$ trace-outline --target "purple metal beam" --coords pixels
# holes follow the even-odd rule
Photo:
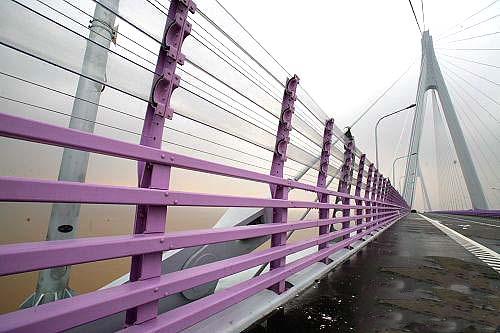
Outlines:
[[[0,245],[0,276],[38,270],[48,268],[136,255],[144,253],[150,253],[223,242],[265,236],[276,233],[311,228],[327,226],[333,223],[343,222],[343,218],[300,221],[290,221],[286,224],[275,224],[240,226],[228,228],[206,229],[174,232],[166,234],[136,235],[83,238],[60,241],[47,241],[27,243]],[[395,213],[392,211],[355,216],[357,218],[374,217],[384,217]]]
[[[161,331],[172,332],[178,332],[233,305],[282,280],[327,257],[341,249],[347,247],[367,234],[398,220],[399,216],[378,226],[373,227],[354,237],[334,244],[320,251],[302,258],[291,263],[272,272],[265,273],[249,281],[235,285],[222,291],[158,316],[158,320],[145,323],[145,324],[128,328],[123,331],[124,333],[155,332]]]
[[[293,200],[258,198],[251,197],[207,194],[165,190],[139,188],[123,186],[98,185],[94,184],[22,178],[16,177],[6,177],[0,176],[0,201],[21,202],[55,202],[101,204],[144,205],[167,206],[190,206],[213,207],[259,207],[282,208],[316,208],[339,209],[349,209],[364,208],[364,206],[336,204]],[[390,210],[397,210],[398,205],[384,208]],[[373,204],[379,202],[374,200]]]
[[[163,35],[163,44],[160,49],[156,66],[154,82],[151,91],[151,100],[147,108],[140,143],[141,145],[161,149],[165,118],[171,119],[174,111],[170,106],[170,101],[173,91],[179,86],[180,78],[175,72],[177,64],[183,65],[185,57],[181,52],[183,41],[191,33],[191,25],[187,20],[188,12],[194,13],[196,8],[192,0],[171,0]],[[134,229],[134,234],[144,234],[165,233],[167,206],[155,206],[137,205]],[[162,251],[132,256],[130,275],[130,281],[150,279],[161,275],[162,263]],[[138,177],[139,187],[168,190],[169,185],[171,166],[147,163],[140,161],[138,165]],[[158,300],[128,310],[126,316],[126,324],[131,325],[139,323],[155,318],[158,312]]]
[[[370,195],[372,191],[373,180],[374,174],[374,165],[372,162],[369,166],[368,171],[367,180],[364,195],[365,200],[369,200],[370,199]],[[365,214],[370,214],[372,213],[371,204],[372,203],[368,202],[365,207]],[[365,220],[366,223],[370,222],[371,218],[367,217]]]
[[[354,169],[356,157],[355,152],[355,142],[353,138],[352,143],[352,147],[350,148],[352,156],[351,157],[351,163],[349,169],[349,177],[347,183],[346,193],[349,194],[351,194],[352,185],[353,179]]]
[[[0,135],[8,137],[100,153],[139,161],[139,188],[73,183],[10,177],[0,177],[0,201],[66,202],[138,205],[134,236],[102,237],[63,241],[16,244],[0,246],[0,275],[128,256],[133,256],[130,283],[103,291],[95,292],[31,309],[0,316],[0,331],[54,331],[63,330],[128,309],[127,324],[134,324],[130,330],[147,328],[158,324],[175,330],[181,327],[186,327],[225,306],[237,302],[246,290],[247,296],[272,285],[277,292],[283,292],[286,277],[350,244],[364,235],[402,217],[408,210],[408,206],[390,184],[377,173],[372,182],[373,164],[369,169],[364,198],[360,196],[362,186],[365,155],[361,156],[354,195],[350,194],[354,160],[354,143],[351,137],[346,143],[345,161],[338,192],[324,189],[333,121],[326,123],[317,186],[282,179],[288,141],[297,77],[288,80],[284,96],[271,175],[262,174],[160,150],[164,117],[170,118],[173,111],[169,105],[170,96],[178,81],[175,71],[176,62],[181,63],[183,58],[179,51],[189,26],[185,19],[188,8],[194,9],[190,1],[172,0],[171,11],[179,14],[169,18],[165,34],[180,42],[161,49],[157,71],[159,78],[154,84],[151,104],[148,109],[140,146],[8,115],[0,114]],[[198,230],[165,234],[166,210],[169,205],[223,207],[273,207],[275,212],[272,225],[258,225],[224,229]],[[161,252],[168,250],[262,236],[272,234],[273,241],[270,249],[161,276]],[[270,185],[273,199],[168,191],[170,170],[172,166],[266,183]],[[246,282],[237,288],[210,296],[161,316],[161,320],[149,320],[157,316],[157,300],[171,294],[194,287],[269,261],[273,262],[271,272]],[[320,219],[287,224],[287,208],[320,208]],[[287,231],[320,227],[320,235],[307,241],[286,245],[284,237]],[[287,200],[289,188],[297,188],[318,193],[319,202]],[[319,246],[318,253],[286,265],[285,256],[312,246]],[[328,209],[343,209],[343,218],[328,218]],[[341,222],[344,229],[327,234],[328,226]],[[329,204],[328,195],[335,195],[343,204]],[[344,241],[328,246],[328,242],[339,237],[346,237]],[[356,220],[356,227],[349,227],[350,220]],[[356,209],[356,215],[350,216],[351,209]],[[357,232],[356,237],[347,237],[353,232]]]
[[[36,331],[49,332],[62,331],[124,310],[142,304],[146,304],[158,299],[244,270],[261,264],[272,258],[288,255],[331,240],[358,230],[362,226],[357,226],[309,240],[232,258],[167,274],[155,279],[141,280],[47,304],[34,308],[30,308],[0,316],[0,332],[31,332]],[[360,238],[364,235],[399,217],[397,213],[370,223],[367,231],[343,242],[335,244],[318,253],[314,260],[309,261],[307,266],[332,254]],[[275,278],[280,275],[282,267],[264,274]],[[201,320],[194,312],[187,316],[188,320]],[[253,279],[242,284],[252,283]],[[147,321],[146,325],[155,321]],[[320,252],[326,256],[321,257]],[[214,295],[220,295],[220,291]],[[381,224],[377,225],[380,220]]]
[[[318,174],[317,183],[317,187],[321,188],[325,188],[329,165],[330,153],[332,142],[334,120],[331,119],[326,122],[324,129],[322,149],[320,160],[320,164]],[[322,203],[329,203],[329,196],[326,194],[318,193],[318,201]],[[319,219],[327,219],[329,215],[329,209],[319,209]],[[319,228],[319,235],[327,234],[329,230],[329,226],[323,226]],[[318,249],[320,251],[325,248],[328,244],[321,244]],[[324,259],[324,263],[328,263],[328,259]]]
[[[366,157],[365,153],[360,156],[360,162],[359,160],[357,179],[356,183],[355,196],[359,197],[361,194],[361,190],[364,171]],[[363,209],[358,208],[356,211],[356,215],[360,215],[363,213]],[[362,205],[362,201],[358,199],[354,202],[359,206]],[[359,225],[362,223],[362,218],[358,218],[356,221],[356,224]]]
[[[378,206],[376,202],[377,201],[376,197],[378,189],[379,179],[379,173],[377,169],[375,169],[374,172],[372,189],[371,190],[371,198],[373,201],[371,204],[372,208],[370,210],[371,213],[376,212],[378,212],[377,206]]]
[[[299,76],[295,75],[288,79],[286,83],[282,101],[281,113],[277,130],[275,147],[270,174],[277,177],[283,178],[284,166],[287,156],[287,147],[290,140],[289,135],[292,128],[292,117],[295,109],[294,104],[296,97],[296,89],[299,82]],[[271,195],[273,199],[287,200],[288,196],[289,188],[281,185],[270,185]],[[288,216],[288,212],[287,208],[273,208],[273,224],[280,224],[287,223]],[[286,244],[286,232],[271,234],[271,247],[278,247]],[[286,256],[270,261],[270,271],[274,270],[285,265]],[[285,281],[283,280],[270,288],[278,294],[285,292]]]
[[[191,170],[255,181],[265,183],[288,186],[290,188],[322,193],[335,196],[357,199],[353,196],[291,180],[229,166],[162,150],[125,142],[79,131],[48,124],[19,117],[0,113],[0,135],[7,137],[75,149],[112,156],[130,159]]]
[[[380,201],[383,186],[384,180],[383,174],[379,174],[377,188],[376,196],[376,200],[377,202],[381,202],[381,199]],[[376,204],[377,208],[375,212],[378,212],[383,208],[382,204]]]
[[[340,179],[338,186],[338,192],[341,192],[350,195],[350,185],[351,171],[354,161],[353,159],[354,155],[354,141],[352,137],[348,136],[344,146],[344,160],[343,164],[341,168]],[[350,209],[345,207],[342,211],[342,216],[346,217],[350,215]],[[349,205],[350,199],[342,196],[341,201],[343,205]],[[347,221],[342,223],[342,228],[348,228],[351,222]],[[332,225],[330,230],[332,231],[334,225]],[[337,211],[334,210],[334,217]],[[337,196],[336,203],[339,199]]]
[[[387,200],[389,190],[391,186],[390,179],[388,178],[386,178],[386,182],[384,187],[383,196],[382,194],[382,199],[381,201],[385,203]]]
[[[386,177],[385,179],[382,174],[381,177],[379,179],[379,187],[377,195],[377,201],[383,202],[382,197],[383,197],[383,193],[386,181]],[[384,207],[383,203],[381,204],[377,204],[377,212],[381,211],[380,210],[380,208]]]
[[[284,292],[284,282],[287,277],[318,261],[326,261],[327,257],[367,234],[399,219],[408,211],[408,206],[390,184],[377,174],[372,182],[373,164],[369,169],[364,198],[360,196],[362,187],[365,156],[361,155],[355,194],[350,193],[353,175],[354,153],[354,142],[348,131],[338,192],[325,189],[331,142],[333,120],[328,121],[325,126],[317,187],[282,178],[298,80],[296,76],[287,81],[284,95],[270,175],[245,170],[161,150],[164,122],[173,116],[170,100],[173,90],[178,86],[179,78],[175,73],[177,64],[182,65],[184,57],[180,52],[184,38],[190,33],[190,25],[186,20],[189,11],[194,12],[195,7],[191,0],[172,0],[169,10],[144,126],[140,146],[87,133],[8,115],[0,114],[0,135],[7,137],[130,159],[138,161],[138,188],[9,177],[0,177],[0,201],[64,202],[138,205],[133,235],[127,236],[86,238],[63,241],[25,243],[0,246],[0,275],[11,274],[67,265],[132,256],[131,283],[0,316],[0,332],[62,331],[127,309],[126,324],[131,325],[126,331],[163,329],[177,331],[198,321],[265,288],[271,287],[278,293]],[[214,207],[274,207],[273,223],[268,225],[255,225],[222,229],[196,230],[165,234],[167,207],[172,205]],[[272,237],[270,249],[240,256],[172,273],[161,275],[161,256],[163,251],[263,236]],[[175,167],[266,183],[271,187],[272,199],[169,191],[170,167]],[[159,299],[262,264],[271,261],[270,272],[157,317]],[[287,208],[318,208],[320,219],[287,223]],[[308,228],[320,228],[319,236],[302,242],[286,244],[285,232]],[[319,202],[288,200],[288,192],[292,187],[317,193]],[[288,264],[285,256],[318,245],[318,252]],[[343,209],[343,217],[328,218],[329,209]],[[342,222],[343,230],[328,233],[328,226]],[[330,204],[328,197],[332,195],[343,204]],[[346,239],[334,244],[327,244],[340,236]],[[349,227],[351,220],[356,220],[356,226]],[[354,208],[357,215],[349,215]],[[348,237],[354,232],[356,237]]]

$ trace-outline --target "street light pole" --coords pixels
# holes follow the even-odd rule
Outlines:
[[[405,175],[402,175],[399,179],[399,192],[402,193],[402,186],[401,181],[404,177],[405,179]]]
[[[96,3],[93,17],[90,22],[88,39],[81,69],[82,74],[79,78],[69,124],[69,128],[86,132],[93,133],[98,110],[98,105],[104,85],[93,80],[97,79],[106,83],[106,71],[110,45],[116,38],[115,20],[120,0],[107,0]],[[22,304],[21,308],[36,306],[64,298],[73,297],[74,293],[69,287],[70,271],[70,265],[45,269],[40,271],[36,289],[34,293]],[[67,240],[75,238],[78,233],[80,204],[66,203],[53,203],[46,237],[46,241]],[[59,172],[58,181],[85,182],[89,157],[89,152],[65,148],[63,152]]]
[[[407,157],[415,155],[418,153],[412,153],[412,154],[401,156],[394,159],[392,166],[392,177],[394,185],[395,183],[395,165],[396,161],[401,160],[399,159],[409,158]]]
[[[401,112],[415,107],[416,105],[417,104],[412,104],[404,108],[388,114],[383,116],[380,118],[378,120],[375,126],[375,135],[376,163],[377,168],[379,169],[379,164],[378,145],[378,126],[381,120],[393,115]]]

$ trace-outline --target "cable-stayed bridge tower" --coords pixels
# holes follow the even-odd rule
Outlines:
[[[437,91],[444,115],[452,140],[469,195],[474,209],[488,209],[488,205],[467,145],[445,82],[442,75],[434,50],[432,38],[429,31],[424,31],[422,35],[422,56],[420,74],[416,100],[417,106],[412,125],[412,129],[405,174],[405,181],[403,191],[403,197],[410,206],[412,206],[414,198],[416,178],[419,172],[419,158],[418,154],[423,125],[425,108],[425,94],[428,90],[432,89]]]

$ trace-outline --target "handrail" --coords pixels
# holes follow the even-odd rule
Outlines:
[[[182,41],[190,34],[191,26],[187,19],[188,11],[195,12],[195,4],[190,0],[172,0],[157,63],[155,79],[146,112],[140,145],[8,114],[0,113],[0,136],[20,140],[84,151],[138,162],[138,187],[59,181],[20,177],[0,176],[0,202],[31,202],[129,205],[137,206],[133,235],[97,237],[0,245],[0,276],[126,257],[132,257],[129,282],[46,304],[0,315],[0,332],[22,332],[31,331],[54,332],[66,330],[126,311],[123,332],[166,330],[176,332],[188,327],[267,288],[279,294],[285,291],[285,279],[315,263],[329,264],[329,257],[374,232],[381,230],[405,216],[410,209],[401,196],[356,147],[350,132],[340,135],[332,119],[326,120],[316,186],[283,177],[293,119],[298,76],[291,77],[285,86],[270,175],[189,156],[161,149],[164,124],[175,113],[170,104],[173,90],[179,85],[180,78],[175,72],[176,67],[183,64],[185,57],[181,52]],[[272,223],[210,229],[166,232],[167,209],[171,206],[273,208]],[[162,255],[165,251],[199,247],[233,241],[254,239],[260,237],[272,238],[270,248],[162,274]],[[272,193],[265,197],[255,197],[169,190],[170,170],[176,168],[245,180],[269,185]],[[165,297],[268,263],[270,271],[159,315],[158,302]],[[327,189],[328,170],[337,166],[330,165],[330,157],[341,150],[332,140],[333,133],[345,143],[338,191]],[[318,209],[318,218],[300,221],[289,221],[288,208]],[[316,236],[297,242],[287,242],[286,233],[304,229],[319,229]],[[287,195],[290,188],[315,193],[318,200],[290,200]],[[308,249],[314,252],[292,262],[286,262],[287,256]],[[336,231],[332,226],[340,224],[342,228]],[[342,212],[342,217],[335,216],[337,210]],[[353,184],[356,188],[353,195],[351,190]]]
[[[98,319],[150,301],[164,297],[247,269],[284,255],[288,255],[348,234],[366,226],[356,226],[313,239],[266,250],[256,253],[252,253],[164,275],[158,279],[133,282],[60,301],[42,305],[37,308],[30,308],[0,316],[2,324],[0,331],[21,330],[59,331],[69,329],[78,325]],[[374,225],[363,232],[327,248],[311,256],[306,257],[310,263],[317,261],[345,247],[379,227],[381,223],[385,224],[400,216],[396,214],[374,222],[367,226]],[[283,271],[273,271],[261,276],[275,280],[281,275]],[[294,267],[297,261],[304,261],[304,257],[286,266]],[[287,273],[291,275],[295,268]],[[267,285],[257,290],[266,289]],[[46,320],[49,312],[50,318]]]
[[[273,176],[240,168],[229,166],[163,150],[130,143],[68,128],[58,126],[11,115],[0,113],[0,136],[69,148],[140,161],[148,162],[190,170],[237,178],[270,184],[283,185],[293,188],[345,198],[354,199],[382,204],[383,202],[323,188],[300,182]],[[396,207],[394,203],[386,202],[385,204]]]
[[[354,219],[360,219],[379,216],[383,217],[395,213],[390,211],[378,213],[357,215],[346,217],[301,221],[290,221],[286,224],[272,224],[241,226],[228,228],[206,229],[174,232],[158,235],[137,235],[102,237],[92,237],[67,240],[34,242],[4,245],[0,245],[0,276],[25,272],[53,267],[111,259],[145,253],[170,250],[229,241],[246,239],[270,235],[275,233],[319,227]]]
[[[354,231],[356,235],[322,249],[314,254],[282,267],[246,282],[254,292],[272,285],[271,281],[279,281],[278,277],[289,276],[305,265],[322,259],[372,231],[402,216],[408,208],[397,203],[327,190],[298,182],[291,182],[295,188],[343,197],[348,204],[337,204],[292,200],[206,194],[121,186],[114,186],[11,177],[0,177],[0,201],[73,202],[88,203],[146,205],[264,207],[347,209],[366,213],[339,217],[265,225],[254,225],[230,228],[198,230],[160,234],[85,238],[65,241],[35,242],[0,246],[0,275],[4,275],[61,266],[150,253],[240,239],[245,239],[302,229],[324,226],[351,221],[367,221],[356,226],[325,234],[311,239],[200,266],[162,276],[157,280],[136,281],[123,285],[0,316],[0,331],[44,328],[48,331],[71,328],[179,291],[185,290],[238,272],[302,250],[309,247],[327,243],[340,237],[346,237]],[[88,151],[105,153],[109,155],[137,159],[211,173],[215,167],[224,167],[217,163],[207,162],[194,168],[192,164],[201,160],[160,150],[118,141],[0,113],[0,135],[74,148],[83,148]],[[290,181],[233,167],[227,167],[223,174],[273,184],[290,185]],[[184,327],[194,320],[191,316],[180,322],[160,314],[158,324]],[[231,301],[219,301],[220,294],[206,297],[212,298],[225,307],[240,298],[234,296]],[[195,305],[187,305],[167,313],[172,315]],[[176,280],[182,287],[172,288]],[[265,284],[257,284],[261,279],[266,280]],[[216,306],[202,316],[215,311]],[[130,328],[125,331],[133,331],[139,328]],[[112,145],[102,145],[104,140]],[[239,289],[233,296],[241,294]],[[354,199],[356,204],[349,203]]]

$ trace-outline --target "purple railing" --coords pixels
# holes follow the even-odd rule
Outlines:
[[[25,243],[0,246],[0,275],[5,275],[129,256],[144,256],[169,250],[249,238],[284,234],[289,231],[319,227],[322,231],[319,236],[301,242],[273,244],[270,249],[244,255],[172,273],[134,280],[127,284],[78,296],[0,316],[0,331],[39,331],[50,332],[64,330],[126,310],[140,308],[169,295],[278,259],[281,265],[255,278],[156,317],[157,309],[153,311],[156,321],[146,320],[131,326],[126,331],[166,328],[175,331],[185,328],[261,290],[278,284],[291,275],[347,246],[373,231],[402,217],[408,212],[408,208],[394,188],[387,186],[387,198],[368,198],[371,187],[366,184],[364,197],[329,190],[321,186],[316,186],[194,158],[154,148],[121,141],[0,113],[0,132],[2,136],[135,160],[158,166],[181,168],[260,182],[272,185],[314,192],[321,196],[342,198],[342,204],[291,200],[218,195],[175,191],[152,188],[137,188],[0,176],[0,200],[15,202],[56,202],[134,205],[160,209],[170,206],[241,207],[271,207],[286,212],[288,208],[316,208],[321,210],[339,209],[343,211],[343,217],[331,218],[323,213],[320,219],[300,221],[281,220],[277,223],[238,227],[165,233],[159,232],[126,236],[84,238],[69,240]],[[318,245],[319,251],[291,263],[285,263],[285,256]],[[344,224],[343,229],[332,232],[327,227],[337,223]],[[160,266],[162,256],[157,256],[154,263]],[[346,225],[349,221],[359,221],[354,227]],[[329,242],[344,238],[335,244]],[[354,210],[356,214],[348,215]]]
[[[316,186],[283,178],[283,172],[298,80],[296,76],[289,79],[285,87],[273,161],[269,175],[162,150],[161,143],[164,121],[174,113],[169,104],[172,91],[176,88],[179,78],[175,73],[176,64],[182,64],[183,57],[180,51],[183,39],[189,34],[190,27],[186,20],[188,10],[195,11],[192,1],[172,0],[164,36],[165,45],[160,52],[157,67],[158,78],[153,86],[152,99],[147,111],[140,145],[5,114],[0,114],[0,136],[138,161],[138,187],[115,186],[1,176],[0,181],[0,201],[133,205],[137,207],[134,234],[126,236],[97,237],[13,244],[0,246],[0,275],[6,275],[124,257],[132,257],[129,283],[6,314],[0,316],[0,332],[53,332],[67,330],[123,311],[127,312],[123,332],[163,331],[177,332],[267,288],[281,294],[285,289],[285,279],[317,262],[328,263],[328,257],[373,232],[398,220],[408,213],[409,208],[400,195],[371,163],[365,171],[366,157],[361,155],[357,165],[357,179],[353,179],[356,163],[353,138],[347,138],[338,191],[328,190],[326,183],[332,136],[333,120],[326,121],[320,163]],[[173,232],[165,232],[168,206],[237,207],[273,207],[273,223],[268,224]],[[258,237],[271,237],[271,248],[167,274],[161,274],[163,251]],[[271,189],[271,198],[261,198],[174,191],[169,190],[170,168],[179,168],[268,184]],[[269,271],[236,285],[158,315],[158,301],[165,297],[270,262]],[[288,221],[288,208],[319,209],[319,219]],[[319,236],[288,244],[286,234],[291,231],[319,227]],[[317,193],[318,201],[289,200],[288,193],[292,189]],[[317,251],[292,262],[286,263],[286,256],[316,246]],[[333,228],[334,224],[341,224],[340,231]],[[342,217],[336,217],[337,210],[342,212]],[[352,184],[356,190],[351,194]]]

